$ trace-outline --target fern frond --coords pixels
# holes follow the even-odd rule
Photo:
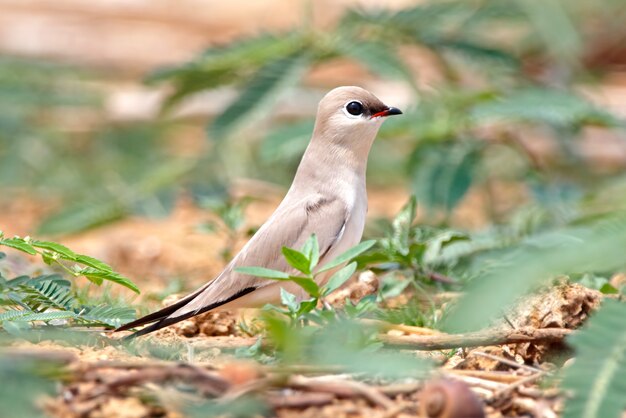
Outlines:
[[[9,310],[4,312],[0,313],[0,323],[1,323],[5,321],[11,321],[22,317],[26,315],[30,314],[30,312],[26,310]]]
[[[54,320],[75,318],[77,316],[76,313],[69,311],[46,311],[48,312],[27,313],[24,315],[19,317],[19,321],[41,321],[46,322]]]
[[[113,327],[118,327],[135,319],[135,311],[133,308],[121,307],[115,307],[104,305],[92,308],[86,312],[79,315],[80,320],[90,323],[96,323]]]
[[[21,301],[33,311],[44,311],[50,309],[56,309],[66,311],[71,310],[75,304],[75,300],[71,293],[70,288],[59,284],[53,281],[38,281],[20,286]]]

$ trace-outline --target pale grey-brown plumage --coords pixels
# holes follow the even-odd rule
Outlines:
[[[124,330],[152,323],[133,335],[142,335],[218,307],[227,308],[254,306],[278,300],[280,286],[303,297],[301,289],[289,282],[278,282],[239,273],[233,270],[242,266],[261,267],[289,272],[294,272],[282,256],[281,250],[283,246],[299,249],[312,234],[316,234],[320,248],[319,267],[358,243],[362,237],[367,209],[365,174],[369,151],[385,116],[403,113],[396,108],[387,106],[371,93],[359,87],[339,87],[329,92],[319,104],[313,135],[299,166],[293,182],[285,197],[274,213],[216,278],[174,304],[123,326],[117,330]],[[328,278],[320,277],[322,282]]]

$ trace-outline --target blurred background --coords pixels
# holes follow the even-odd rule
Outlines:
[[[171,286],[189,287],[217,273],[234,249],[267,218],[288,187],[309,137],[319,98],[338,85],[360,85],[406,113],[386,123],[369,157],[370,218],[367,235],[378,236],[380,225],[375,219],[392,217],[413,194],[417,196],[420,223],[472,231],[507,228],[509,238],[579,222],[623,209],[626,192],[626,24],[626,11],[621,0],[568,0],[354,1],[232,0],[227,2],[146,0],[0,0],[0,228],[9,236],[14,234],[50,237],[112,263],[121,272],[155,291]]]

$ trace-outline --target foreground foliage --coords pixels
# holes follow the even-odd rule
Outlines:
[[[565,370],[562,387],[569,391],[570,395],[565,408],[564,417],[569,418],[579,417],[584,418],[619,417],[626,408],[626,400],[623,395],[626,391],[626,329],[626,303],[612,300],[606,300],[602,308],[579,333],[569,339],[569,343],[573,346],[577,354],[573,365]]]
[[[22,275],[11,278],[5,277],[0,269],[0,323],[6,331],[17,334],[31,326],[35,322],[60,325],[117,327],[135,318],[134,308],[110,305],[103,300],[98,305],[86,299],[77,286],[70,280],[59,274]],[[0,231],[0,245],[32,255],[40,255],[46,264],[58,266],[72,278],[83,276],[100,287],[105,280],[128,288],[138,293],[139,289],[130,280],[116,272],[106,263],[88,256],[76,253],[61,244],[18,237],[4,238]],[[0,260],[6,257],[5,253],[0,252]]]

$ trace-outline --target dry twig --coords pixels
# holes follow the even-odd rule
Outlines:
[[[507,359],[503,357],[494,355],[492,354],[479,351],[472,351],[471,354],[487,358],[493,360],[498,361],[511,367],[524,369],[529,371],[537,373],[543,371],[535,367],[524,364],[518,363],[512,360]]]
[[[568,329],[558,328],[550,328],[540,329],[529,327],[514,330],[508,329],[494,329],[470,333],[449,335],[449,334],[429,336],[418,336],[414,335],[408,336],[379,335],[379,339],[388,346],[418,350],[432,350],[451,349],[461,347],[470,347],[496,345],[533,342],[560,342],[573,331]]]
[[[397,330],[408,334],[423,335],[439,335],[443,334],[440,331],[429,328],[422,327],[412,326],[401,324],[395,324],[379,320],[369,319],[362,319],[358,322],[368,325],[375,326],[382,330],[386,331],[391,330]]]

